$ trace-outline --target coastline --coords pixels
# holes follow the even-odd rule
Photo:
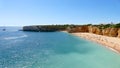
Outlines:
[[[115,52],[120,53],[120,39],[116,37],[111,37],[100,35],[89,33],[70,33],[73,35],[86,39],[100,44],[106,47]]]

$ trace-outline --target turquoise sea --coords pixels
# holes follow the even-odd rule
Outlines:
[[[0,68],[120,68],[120,54],[116,53],[101,45],[84,39],[73,36],[70,34],[62,32],[27,32],[19,31],[17,30],[21,28],[11,27],[6,27],[6,31],[2,31],[2,26],[0,29]]]

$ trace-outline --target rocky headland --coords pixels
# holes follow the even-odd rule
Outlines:
[[[78,33],[76,32],[85,33],[83,32],[90,33],[100,35],[102,35],[112,37],[119,37],[120,39],[120,23],[116,24],[107,24],[93,25],[90,24],[86,25],[39,25],[29,26],[25,26],[23,27],[23,31],[29,31],[44,32],[48,32],[63,31],[67,31],[69,33]]]
[[[68,26],[69,25],[35,25],[33,26],[25,26],[23,27],[23,31],[29,31],[42,32],[50,32],[61,31],[65,31]]]
[[[23,31],[30,31],[45,32],[50,32],[61,31],[65,31],[74,35],[90,40],[101,44],[107,47],[109,47],[109,48],[118,52],[120,52],[120,23],[116,24],[108,24],[92,25],[91,24],[85,25],[47,25],[39,26],[41,25],[37,26],[39,25],[35,26],[25,26],[23,27]]]

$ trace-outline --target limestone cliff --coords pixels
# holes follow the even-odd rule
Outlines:
[[[89,33],[95,33],[96,31],[96,27],[90,26],[89,27]]]
[[[37,26],[25,26],[23,27],[23,31],[35,31],[40,32],[38,31],[43,32],[51,32],[64,30],[66,29],[66,26],[62,25],[61,26],[57,25],[40,25],[42,26],[39,25]]]
[[[89,26],[89,32],[92,33],[100,35],[102,34],[102,30],[100,28],[93,26]]]
[[[88,26],[80,26],[76,27],[72,27],[70,28],[69,26],[68,31],[68,32],[72,33],[77,32],[88,32]]]
[[[102,34],[102,29],[101,29],[97,27],[96,30],[95,34],[102,35],[103,33]]]
[[[107,29],[103,29],[102,32],[104,36],[109,36],[109,35],[111,28],[105,28]]]
[[[70,26],[66,25],[67,26],[63,25],[45,25],[41,26],[37,25],[39,26],[25,26],[23,27],[23,31],[33,31],[48,32],[52,32],[57,31],[66,30],[71,33],[78,32],[87,32],[96,34],[101,35],[113,37],[119,37],[120,39],[120,28],[117,27],[117,29],[115,26],[109,27],[111,26],[107,27],[109,26],[99,25],[71,25],[73,26],[69,25]]]
[[[120,39],[120,27],[118,30],[118,36]]]
[[[25,31],[39,31],[39,28],[36,26],[24,26],[23,29]]]
[[[118,28],[107,28],[102,30],[103,34],[103,35],[113,37],[117,37],[118,33]]]
[[[111,28],[109,34],[110,37],[117,37],[118,33],[118,28]]]

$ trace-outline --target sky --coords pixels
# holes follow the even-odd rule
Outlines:
[[[0,26],[17,26],[34,25],[40,25],[57,24],[101,24],[113,22],[116,23],[120,22],[120,0],[0,0]]]

